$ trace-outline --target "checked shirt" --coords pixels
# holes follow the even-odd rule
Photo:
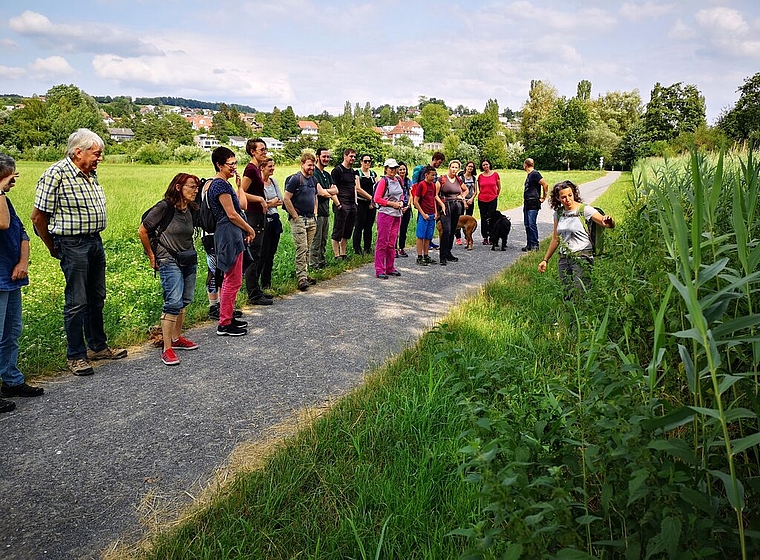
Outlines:
[[[62,236],[98,233],[106,228],[106,199],[103,189],[99,183],[95,171],[91,172],[89,179],[67,156],[66,158],[52,165],[40,178],[37,185],[34,203],[35,208],[50,215],[49,229],[51,234]]]

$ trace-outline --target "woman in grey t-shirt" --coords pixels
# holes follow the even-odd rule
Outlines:
[[[546,270],[548,262],[554,253],[559,249],[559,276],[565,287],[574,287],[576,294],[584,293],[590,285],[590,273],[593,266],[593,258],[592,245],[588,225],[591,220],[601,227],[614,228],[616,224],[611,216],[604,216],[591,205],[582,204],[578,187],[570,181],[556,183],[552,190],[550,203],[554,211],[554,230],[545,258],[539,263],[538,270],[543,274]],[[573,294],[568,293],[566,299]]]

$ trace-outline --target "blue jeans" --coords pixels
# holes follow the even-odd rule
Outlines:
[[[10,291],[0,291],[0,376],[5,383],[10,386],[15,386],[24,382],[24,377],[17,366],[19,351],[18,340],[22,331],[21,288]]]
[[[106,261],[102,241],[98,234],[90,235],[54,236],[54,244],[61,261],[61,267],[65,280],[64,326],[67,338],[67,359],[85,359],[87,347],[96,352],[105,349],[107,345],[103,321],[103,311],[106,292],[105,275]]]
[[[162,310],[165,313],[171,315],[179,315],[181,311],[193,301],[195,290],[197,268],[196,264],[182,267],[178,265],[174,259],[163,259],[159,261],[159,271],[163,293],[164,304]]]
[[[524,208],[524,219],[527,241],[527,247],[531,249],[539,247],[538,231],[537,224],[537,217],[540,210],[530,210]]]

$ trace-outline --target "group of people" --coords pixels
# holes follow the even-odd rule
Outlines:
[[[279,210],[285,209],[296,248],[295,264],[298,287],[302,292],[317,282],[308,272],[325,266],[328,234],[336,260],[346,259],[349,238],[356,254],[370,252],[375,220],[378,228],[373,260],[377,279],[400,276],[394,259],[406,256],[406,233],[413,209],[417,209],[416,240],[417,265],[426,266],[435,262],[429,255],[437,219],[441,222],[439,265],[457,261],[451,250],[461,236],[458,225],[460,215],[472,215],[477,198],[484,244],[489,244],[489,215],[496,209],[501,183],[489,160],[482,160],[479,175],[474,162],[449,161],[447,174],[437,175],[445,155],[435,152],[429,165],[416,167],[410,179],[407,165],[390,157],[384,162],[382,178],[371,170],[372,158],[363,154],[358,171],[354,169],[356,150],[345,149],[342,161],[329,172],[330,154],[326,148],[301,155],[300,170],[286,179],[283,191],[274,178],[275,164],[260,137],[247,142],[246,151],[252,158],[240,176],[234,151],[220,146],[211,155],[215,176],[204,182],[195,175],[180,172],[171,181],[162,200],[145,213],[137,232],[151,267],[160,275],[164,303],[161,316],[163,339],[162,362],[168,365],[178,364],[177,351],[197,350],[198,345],[181,335],[186,309],[194,297],[198,261],[193,239],[204,204],[216,226],[202,235],[208,268],[206,283],[211,317],[218,319],[217,336],[243,336],[248,327],[234,303],[245,278],[249,305],[272,305],[273,296],[264,290],[271,287],[273,262],[283,230]],[[125,358],[127,350],[108,346],[103,321],[106,257],[100,234],[107,224],[105,195],[95,173],[104,151],[104,141],[89,129],[79,129],[69,136],[65,158],[49,167],[38,180],[31,219],[35,230],[53,258],[59,260],[65,282],[64,325],[67,343],[67,368],[76,376],[92,375],[92,361]],[[28,284],[29,238],[6,193],[12,189],[18,176],[13,158],[0,153],[0,396],[5,397],[31,397],[41,395],[44,389],[27,384],[17,366],[21,328],[21,287]],[[548,260],[559,250],[559,271],[562,282],[586,290],[593,257],[587,223],[592,221],[602,227],[615,227],[613,219],[582,203],[577,186],[566,180],[553,187],[550,202],[555,212],[553,236],[538,271],[545,272]],[[547,184],[529,158],[525,163],[524,217],[528,242],[522,251],[538,250],[537,213],[548,194]],[[0,398],[0,413],[15,408],[15,402]],[[331,203],[334,216],[332,232],[328,232]]]

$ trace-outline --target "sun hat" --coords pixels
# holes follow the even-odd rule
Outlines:
[[[399,167],[399,165],[395,159],[394,158],[390,158],[384,161],[384,167],[389,167],[394,168]]]

